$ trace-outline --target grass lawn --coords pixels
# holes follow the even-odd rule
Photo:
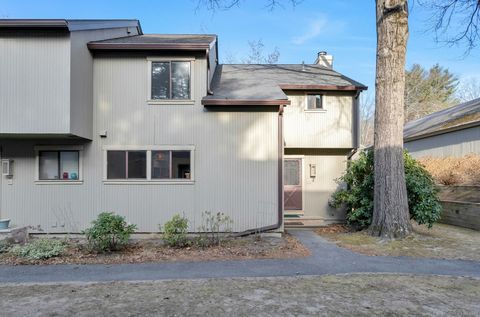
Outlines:
[[[462,277],[397,275],[391,274],[351,274],[345,275],[293,277],[180,280],[141,282],[78,283],[46,284],[3,284],[0,288],[0,300],[1,314],[7,316],[142,316],[420,316],[480,316],[480,280]]]
[[[371,236],[365,231],[357,232],[348,232],[344,227],[338,226],[322,228],[315,231],[322,236],[342,247],[350,249],[356,252],[368,255],[405,256],[447,259],[459,259],[480,261],[480,231],[473,230],[444,224],[437,224],[431,229],[413,223],[414,231],[412,235],[402,240],[387,241]]]

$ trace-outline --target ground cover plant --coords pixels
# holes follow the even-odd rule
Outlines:
[[[66,245],[65,241],[57,240],[59,239],[39,238],[41,239],[35,239],[28,243],[24,245],[16,245],[11,248],[10,252],[16,256],[28,259],[29,260],[40,260],[60,256],[65,250]]]
[[[374,154],[372,150],[365,150],[359,153],[359,158],[349,162],[346,172],[338,181],[343,186],[333,194],[329,204],[335,208],[346,207],[347,212],[346,219],[348,224],[357,230],[361,230],[367,228],[371,224],[373,212],[374,176]],[[411,219],[415,220],[418,224],[424,224],[429,227],[439,220],[441,213],[441,207],[438,197],[438,189],[432,177],[422,165],[414,159],[406,152],[404,154],[405,174],[409,209]]]

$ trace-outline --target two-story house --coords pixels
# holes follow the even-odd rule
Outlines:
[[[0,20],[0,157],[2,161],[2,175],[0,179],[0,218],[11,218],[13,225],[29,225],[41,232],[80,232],[102,211],[112,211],[125,216],[129,222],[137,224],[140,232],[154,232],[177,212],[189,219],[190,230],[195,232],[201,224],[203,211],[223,212],[233,218],[233,231],[283,230],[284,214],[319,223],[342,220],[343,214],[328,207],[328,197],[337,187],[335,180],[344,170],[349,155],[358,145],[358,96],[366,87],[334,71],[330,55],[321,53],[313,65],[218,65],[218,38],[214,35],[183,35],[143,34],[138,20]]]

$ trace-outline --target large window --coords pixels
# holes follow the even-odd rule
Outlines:
[[[147,160],[146,151],[107,151],[107,179],[146,179],[146,175]]]
[[[151,61],[151,91],[150,100],[187,100],[191,99],[191,61]]]
[[[319,94],[308,94],[307,97],[307,110],[322,110],[324,109],[323,102],[323,95]]]
[[[62,150],[46,149],[37,151],[38,165],[38,175],[37,179],[40,181],[78,181],[81,179],[80,156],[81,150]]]
[[[189,181],[193,179],[192,169],[193,153],[193,149],[190,148],[180,147],[171,150],[164,147],[152,147],[151,149],[131,150],[126,150],[114,149],[106,151],[106,180],[135,180],[156,181],[160,182],[169,181]]]

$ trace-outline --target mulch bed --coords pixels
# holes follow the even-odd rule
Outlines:
[[[285,233],[282,238],[274,238],[242,237],[229,239],[220,245],[203,248],[198,247],[176,248],[171,248],[163,245],[159,239],[153,239],[137,240],[121,251],[109,253],[94,253],[87,251],[82,241],[77,239],[71,239],[63,255],[43,260],[30,260],[15,256],[9,253],[0,254],[0,264],[17,265],[54,264],[107,264],[142,263],[160,262],[191,261],[228,260],[270,258],[287,258],[309,256],[310,252],[295,238]]]

